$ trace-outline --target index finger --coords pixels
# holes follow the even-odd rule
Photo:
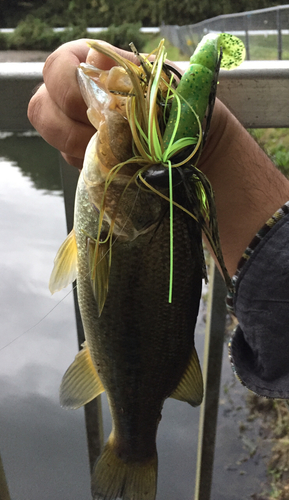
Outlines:
[[[44,83],[51,98],[63,112],[67,116],[73,120],[80,121],[88,123],[86,112],[87,109],[82,97],[77,80],[76,69],[81,62],[85,62],[89,49],[86,38],[65,44],[60,47],[48,57],[44,66],[43,73]],[[69,51],[67,49],[69,43]]]
[[[108,70],[117,64],[114,60],[98,51],[92,48],[91,48],[88,53],[87,57],[86,62],[100,69],[104,70]],[[100,45],[106,46],[111,49],[119,55],[125,59],[130,61],[137,65],[141,64],[133,52],[127,51],[116,47],[108,43],[101,40],[97,40],[97,43]]]
[[[94,40],[82,39],[64,44],[49,56],[44,66],[43,73],[44,82],[51,98],[63,112],[67,116],[73,120],[80,121],[88,123],[86,112],[86,107],[82,98],[77,80],[76,69],[81,62],[87,62],[95,66],[100,69],[107,70],[116,64],[113,60],[93,49],[89,49],[88,43]],[[97,42],[105,44],[109,46],[123,57],[139,65],[137,57],[131,52],[116,48],[102,41]]]

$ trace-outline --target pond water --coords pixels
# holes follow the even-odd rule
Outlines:
[[[58,390],[63,374],[77,352],[77,342],[73,298],[70,288],[52,296],[47,288],[55,253],[67,234],[60,177],[58,153],[37,136],[29,134],[15,135],[3,134],[0,143],[0,263],[1,285],[0,378],[1,383],[0,402],[0,452],[10,493],[11,500],[90,500],[90,480],[84,414],[83,410],[65,411],[59,405]],[[212,500],[244,500],[260,489],[264,476],[263,450],[260,446],[257,430],[250,424],[240,425],[246,421],[247,413],[244,400],[247,392],[233,377],[227,358],[225,345],[212,493]],[[168,400],[165,404],[158,434],[159,474],[157,500],[189,500],[194,496],[199,410],[174,400]],[[202,361],[205,328],[203,303],[196,332],[196,346]],[[106,399],[102,396],[103,406],[104,436],[108,436],[111,424]]]

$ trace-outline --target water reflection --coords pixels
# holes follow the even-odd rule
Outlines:
[[[87,500],[90,494],[88,460],[83,412],[66,412],[60,408],[58,400],[58,389],[63,373],[73,358],[77,347],[72,298],[72,293],[50,314],[34,328],[23,335],[5,349],[2,348],[34,325],[52,309],[67,292],[51,297],[47,287],[55,252],[66,233],[63,200],[60,196],[60,179],[56,152],[37,137],[9,137],[0,141],[1,171],[0,196],[0,265],[1,281],[0,298],[1,302],[0,367],[1,390],[0,397],[0,448],[11,497],[18,500],[69,500],[73,498]]]
[[[54,257],[57,249],[66,236],[66,228],[57,153],[38,137],[10,136],[0,141],[1,172],[0,195],[0,268],[1,278],[0,299],[1,307],[0,356],[0,450],[11,496],[14,500],[89,500],[90,496],[89,463],[83,410],[66,411],[59,407],[58,390],[62,375],[73,359],[77,349],[77,341],[72,296],[68,289],[53,296],[48,291],[48,283]],[[158,432],[159,473],[157,500],[188,500],[193,498],[199,410],[174,400],[167,400]],[[260,483],[259,477],[262,467],[249,458],[242,467],[247,473],[246,482],[236,466],[234,471],[225,468],[238,460],[244,451],[239,436],[237,420],[245,417],[245,409],[229,413],[230,402],[220,406],[218,433],[212,499],[217,500],[237,500],[253,493]],[[105,396],[103,402],[104,436],[106,440],[112,428]],[[202,360],[204,324],[200,316],[196,336],[197,349]],[[226,360],[223,370],[223,383],[232,384],[233,377]],[[238,402],[246,392],[242,386],[237,385]]]
[[[6,138],[0,142],[0,156],[4,159],[9,159],[9,161],[15,164],[20,168],[23,175],[29,177],[36,189],[51,191],[59,191],[61,194],[61,183],[59,173],[59,168],[58,153],[54,148],[50,147],[35,133],[29,132],[30,133],[19,134],[5,133]]]

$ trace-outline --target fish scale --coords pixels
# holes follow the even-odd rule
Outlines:
[[[145,443],[155,438],[157,420],[149,426],[145,424],[147,414],[149,422],[152,415],[159,415],[164,401],[176,388],[187,365],[194,345],[194,330],[200,298],[202,276],[199,268],[194,263],[187,227],[182,213],[178,210],[174,219],[175,230],[174,239],[177,265],[175,269],[174,284],[174,298],[172,305],[168,303],[169,249],[169,221],[167,215],[163,220],[154,234],[149,233],[139,237],[133,242],[115,244],[113,248],[112,266],[110,271],[109,290],[101,316],[97,318],[98,313],[85,266],[78,279],[79,304],[83,319],[87,342],[95,360],[100,366],[100,375],[108,396],[115,426],[119,435],[115,434],[116,441],[120,440],[119,436],[127,435],[134,455],[142,459],[135,442],[131,437],[136,431],[135,426],[140,425],[139,438]],[[128,410],[130,415],[131,431],[127,421]],[[124,369],[129,366],[129,373]],[[181,255],[178,259],[178,248]],[[110,368],[113,359],[113,370]],[[85,240],[81,234],[80,240]]]

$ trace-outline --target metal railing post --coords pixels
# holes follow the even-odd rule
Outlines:
[[[209,296],[205,340],[204,361],[203,372],[205,392],[204,399],[200,412],[196,478],[195,491],[195,495],[194,500],[210,500],[213,471],[216,433],[219,401],[219,395],[221,375],[224,338],[226,315],[225,299],[226,291],[223,280],[211,256],[210,261],[210,275]]]
[[[101,395],[89,403],[84,406],[89,459],[90,471],[92,472],[94,464],[100,453],[103,443],[103,423],[102,416]],[[70,166],[65,162],[62,156],[60,156],[60,162],[62,183],[64,195],[67,228],[68,234],[73,227],[74,203],[75,194],[79,173],[77,169]],[[81,317],[78,304],[76,287],[74,285],[73,289],[75,312],[77,333],[79,348],[80,348],[85,339]]]
[[[248,23],[248,15],[246,15],[244,19],[245,29],[245,41],[246,55],[246,59],[249,60],[250,60],[250,47],[249,40]]]
[[[281,24],[280,13],[280,9],[277,9],[276,12],[276,18],[277,32],[277,37],[278,55],[278,59],[281,60],[282,60],[282,35]]]
[[[6,478],[4,468],[2,462],[1,455],[0,458],[0,500],[11,500],[11,498],[9,492]]]

